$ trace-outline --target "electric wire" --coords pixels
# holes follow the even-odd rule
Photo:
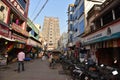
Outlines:
[[[40,10],[33,19],[32,21],[35,21],[36,19],[44,8],[48,2],[48,0],[46,0],[46,1]]]
[[[33,15],[37,9],[37,8],[39,5],[41,1],[42,0],[39,0],[39,1],[36,6],[34,10],[31,15],[32,18],[33,16]]]

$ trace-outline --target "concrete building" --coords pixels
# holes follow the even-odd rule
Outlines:
[[[76,0],[74,4],[74,8],[73,17],[74,21],[73,26],[74,33],[73,34],[73,45],[75,45],[75,47],[79,47],[80,46],[81,36],[84,32],[85,30],[85,15],[84,6],[85,0]]]
[[[27,55],[33,58],[34,56],[34,58],[38,57],[39,54],[42,49],[42,45],[41,41],[39,41],[40,35],[40,31],[39,27],[41,26],[37,26],[37,28],[34,23],[28,18],[27,21],[27,29],[26,29],[29,34],[29,35],[26,46],[27,50],[26,48],[27,54]]]
[[[74,5],[74,6],[69,5],[68,10],[68,32],[71,36],[72,34],[71,39],[73,41],[69,42],[68,44],[68,48],[71,44],[71,49],[74,49],[76,52],[78,56],[82,55],[80,52],[80,50],[82,50],[84,46],[82,45],[84,41],[82,38],[82,36],[83,36],[87,33],[89,28],[87,24],[88,23],[87,21],[87,17],[88,15],[87,14],[90,9],[91,9],[94,4],[101,4],[105,1],[103,0],[75,0]],[[70,27],[72,26],[72,28],[70,31]],[[71,16],[69,15],[72,15],[72,18],[70,19]],[[89,47],[85,47],[87,48],[91,49]],[[71,7],[73,10],[70,10]],[[70,39],[68,40],[70,41]]]
[[[73,17],[74,5],[75,4],[69,4],[68,9],[68,42],[67,46],[70,47],[74,46],[73,45],[72,41],[73,42],[72,36],[73,38],[73,31],[74,33],[73,28],[73,21],[74,23]]]
[[[8,54],[8,60],[9,62],[14,61],[15,61],[16,56],[18,52],[20,49],[24,49],[25,47],[26,42],[27,44],[27,39],[29,35],[27,31],[26,30],[27,22],[28,10],[29,4],[29,0],[0,0],[0,57],[1,55],[4,59],[4,55],[7,54]]]
[[[86,27],[89,27],[87,34],[86,33],[83,37],[83,42],[85,47],[89,47],[90,51],[96,56],[96,61],[100,66],[100,64],[104,64],[112,67],[116,67],[120,68],[120,54],[119,56],[120,50],[120,26],[119,28],[120,24],[119,25],[120,21],[120,14],[119,16],[120,8],[120,4],[119,6],[120,1],[118,0],[106,0],[103,4],[99,5],[94,5],[88,13],[88,17],[87,18],[89,22],[88,21],[88,26]]]
[[[42,33],[44,37],[45,42],[47,42],[47,50],[52,50],[56,49],[58,45],[58,41],[60,37],[60,33],[59,24],[59,19],[55,17],[45,17],[44,19],[43,30],[42,28]]]

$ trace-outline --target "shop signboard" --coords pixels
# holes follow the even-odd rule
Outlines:
[[[12,34],[12,39],[16,40],[17,41],[22,43],[26,43],[27,41],[27,39],[22,36],[19,35],[15,33]]]
[[[12,3],[12,7],[13,6],[18,10],[24,15],[24,10],[20,4],[19,2],[18,4],[18,0],[7,0],[11,5]],[[21,1],[22,1],[23,0],[21,0]]]
[[[29,45],[36,46],[34,47],[38,46],[38,43],[35,41],[29,38],[27,41],[27,44]]]
[[[29,33],[26,31],[22,29],[22,27],[14,23],[12,25],[12,29],[16,31],[17,32],[21,33],[22,35],[29,36]]]
[[[10,37],[9,32],[9,28],[0,24],[0,35],[7,37]]]
[[[119,24],[120,22],[115,23],[117,24],[113,24],[105,28],[103,28],[103,29],[89,35],[81,39],[84,39],[82,41],[84,42],[82,43],[88,44],[102,41],[116,38],[120,38],[119,34],[120,36],[120,29]]]

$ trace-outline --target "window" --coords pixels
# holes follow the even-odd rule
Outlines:
[[[72,14],[70,14],[70,20],[72,20]]]
[[[70,24],[70,31],[72,31],[72,24]]]
[[[37,37],[37,33],[34,33],[34,37]]]
[[[115,17],[116,19],[120,18],[120,5],[118,6],[114,9],[115,13]]]
[[[30,32],[32,29],[31,28],[27,26],[26,30],[28,31],[26,32]]]
[[[80,29],[79,27],[80,31],[79,29],[81,35],[84,31],[84,19],[79,23],[79,24]]]
[[[75,32],[77,32],[78,31],[76,27]]]
[[[37,37],[37,33],[34,32],[34,30],[32,30],[30,31],[32,36]]]
[[[52,44],[54,43],[49,43],[50,46],[54,45]]]
[[[101,28],[101,22],[99,18],[97,21],[96,19],[95,26],[93,26],[93,30]]]
[[[25,9],[26,5],[26,1],[24,0],[18,0],[19,4]]]
[[[34,31],[32,30],[31,29],[31,34],[34,35]]]
[[[79,9],[78,16],[79,18],[81,16],[84,11],[84,4],[82,4]]]
[[[74,31],[77,32],[78,31],[77,26],[77,22],[74,26]]]
[[[70,40],[72,43],[72,33],[70,36]]]
[[[112,11],[111,11],[109,12],[103,16],[103,25],[105,25],[114,20],[113,19]]]

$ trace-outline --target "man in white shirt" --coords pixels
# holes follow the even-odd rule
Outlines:
[[[18,57],[18,72],[20,72],[20,69],[22,65],[22,71],[24,71],[24,65],[25,53],[22,51],[21,50],[18,54],[17,59]]]

